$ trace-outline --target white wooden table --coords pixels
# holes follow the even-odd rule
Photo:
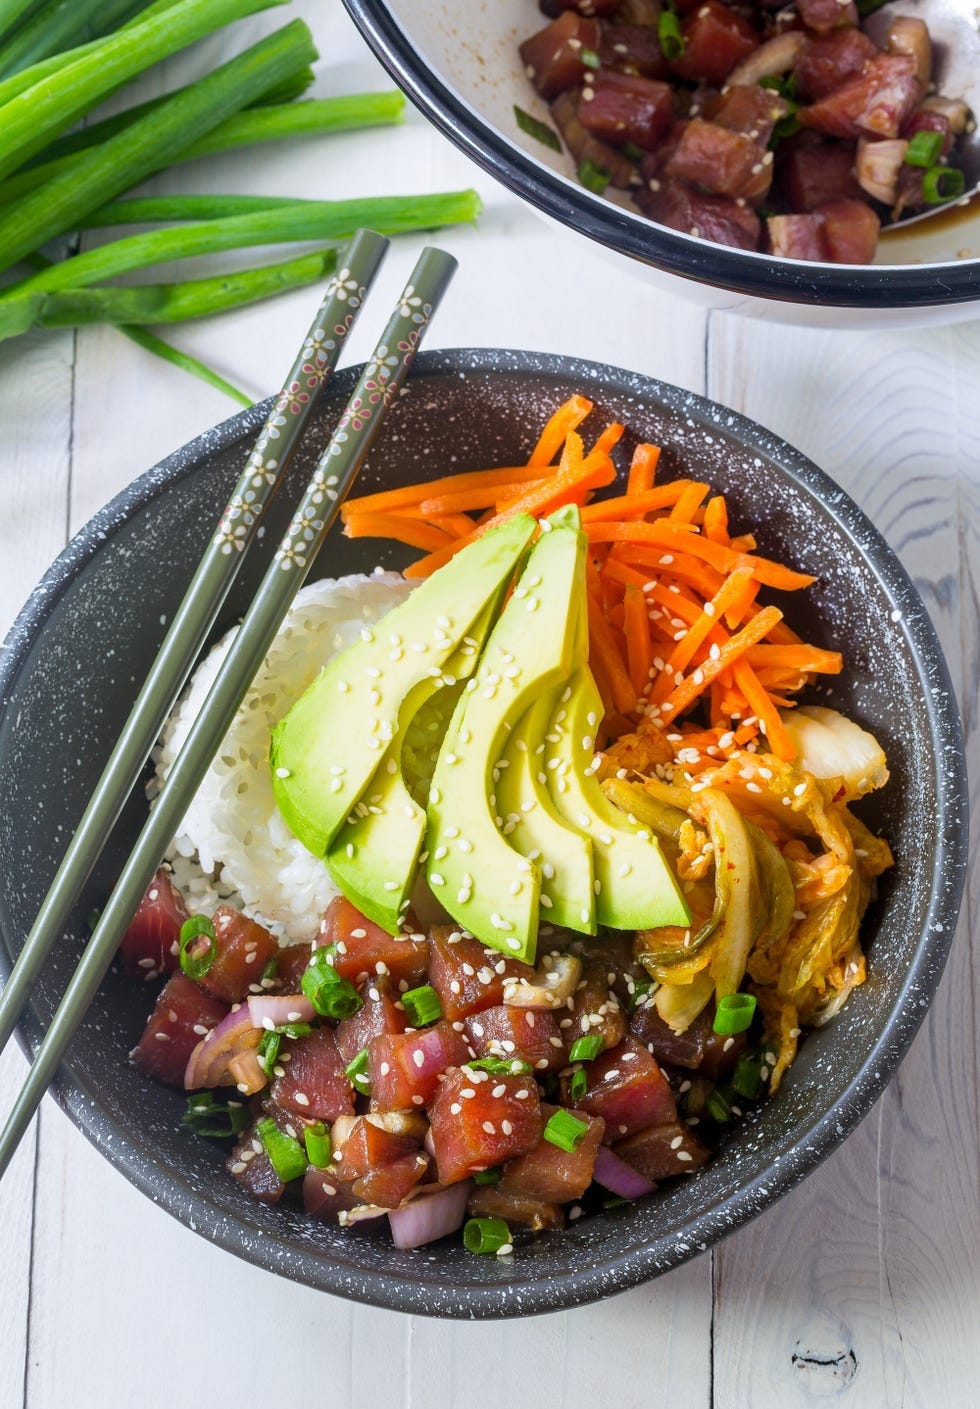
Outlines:
[[[947,972],[924,1028],[884,1097],[847,1144],[779,1205],[714,1250],[659,1281],[596,1307],[517,1323],[453,1324],[360,1307],[277,1279],[220,1252],[137,1194],[49,1103],[0,1190],[0,1403],[3,1409],[197,1409],[204,1403],[276,1404],[299,1394],[307,1407],[446,1409],[464,1404],[640,1409],[798,1409],[836,1398],[851,1409],[957,1409],[975,1403],[980,1375],[980,1208],[978,1196],[978,973],[977,873]],[[734,320],[661,295],[597,256],[586,243],[543,225],[412,114],[405,127],[196,165],[154,183],[155,188],[354,196],[478,185],[487,206],[479,227],[441,236],[462,267],[430,337],[431,346],[490,345],[566,352],[630,367],[704,393],[756,418],[801,448],[841,482],[879,525],[917,582],[944,640],[977,766],[980,485],[980,324],[901,334],[826,333]],[[98,506],[163,455],[235,409],[217,393],[160,364],[108,329],[32,337],[0,346],[0,625],[6,629],[38,575]],[[175,335],[259,398],[275,388],[308,321],[311,291]],[[324,54],[319,92],[388,86],[335,0],[301,3]],[[229,44],[220,38],[144,81],[146,97],[172,85]],[[422,240],[404,238],[390,257],[378,303],[397,292]],[[0,1059],[0,1114],[25,1070],[19,1052]],[[364,356],[372,333],[366,318],[351,355]]]

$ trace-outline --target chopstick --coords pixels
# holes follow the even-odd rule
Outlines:
[[[390,244],[388,240],[372,231],[358,231],[338,260],[339,270],[329,283],[322,302],[228,502],[79,823],[0,998],[0,1051],[6,1044],[29,999],[31,990],[55,944],[60,940],[76,900],[102,850],[219,613],[269,502],[278,488],[324,386],[335,368],[345,341]]]
[[[0,1137],[0,1178],[6,1169],[107,970],[143,894],[222,741],[294,598],[305,578],[380,429],[386,411],[403,384],[431,318],[455,272],[456,260],[438,249],[424,249],[373,354],[366,365],[236,635],[100,917],[48,1029]]]

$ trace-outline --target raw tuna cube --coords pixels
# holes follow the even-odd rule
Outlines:
[[[228,1158],[225,1167],[232,1176],[252,1197],[271,1205],[279,1204],[286,1186],[279,1178],[253,1126],[245,1133]]]
[[[843,27],[856,27],[859,21],[858,11],[852,0],[842,3],[838,0],[797,0],[796,7],[800,20],[807,29],[822,35]]]
[[[506,1163],[498,1187],[502,1193],[517,1194],[544,1202],[562,1204],[582,1197],[592,1180],[596,1157],[603,1139],[605,1124],[602,1119],[575,1112],[578,1117],[588,1122],[588,1129],[576,1150],[569,1152],[542,1138],[531,1151]],[[546,1127],[549,1118],[560,1108],[541,1103],[541,1117]]]
[[[430,936],[429,982],[439,995],[445,1017],[452,1021],[503,1003],[504,978],[533,976],[533,968],[517,960],[504,958],[499,952],[486,948],[476,939],[462,935],[450,926],[434,926]]]
[[[555,1204],[547,1204],[526,1195],[500,1192],[499,1186],[485,1186],[475,1185],[467,1203],[467,1214],[471,1217],[498,1217],[510,1224],[525,1226],[534,1231],[561,1229],[565,1222],[563,1209]]]
[[[615,1153],[645,1177],[655,1182],[672,1176],[691,1172],[705,1163],[710,1157],[710,1151],[696,1139],[688,1126],[675,1120],[654,1125],[617,1142],[613,1147]]]
[[[590,162],[607,173],[611,185],[619,189],[626,189],[632,184],[635,172],[634,164],[614,147],[591,134],[582,123],[579,116],[579,89],[571,89],[563,93],[553,102],[551,110],[553,118],[570,153],[577,165]]]
[[[189,915],[183,898],[172,882],[169,872],[162,868],[154,875],[121,941],[120,950],[124,972],[131,977],[155,978],[164,973],[172,973],[178,966],[180,928]]]
[[[303,1202],[306,1213],[326,1221],[337,1222],[339,1213],[348,1211],[363,1202],[353,1191],[350,1186],[339,1181],[331,1168],[319,1169],[311,1166],[304,1177],[303,1188]]]
[[[279,1062],[284,1074],[276,1077],[272,1087],[272,1099],[281,1108],[300,1118],[332,1122],[340,1116],[352,1114],[354,1106],[354,1091],[346,1076],[332,1031],[322,1027],[301,1038],[283,1042]]]
[[[778,183],[790,209],[798,213],[809,213],[831,201],[860,198],[861,190],[854,175],[854,149],[841,143],[819,139],[814,133],[801,133],[785,153],[780,153]]]
[[[407,1154],[413,1154],[419,1150],[421,1141],[408,1131],[390,1131],[368,1116],[360,1116],[355,1118],[340,1150],[341,1160],[334,1160],[333,1171],[343,1182],[351,1182],[366,1175],[374,1168],[389,1164]]]
[[[578,109],[579,120],[590,133],[614,147],[632,143],[647,150],[655,148],[671,127],[674,119],[673,101],[669,85],[659,81],[612,70],[599,70],[582,91]]]
[[[761,38],[748,21],[719,0],[707,0],[683,23],[684,52],[669,65],[674,73],[682,78],[720,84],[734,67],[758,47]]]
[[[601,44],[598,52],[603,65],[642,75],[647,78],[662,79],[669,77],[669,68],[659,43],[656,26],[628,23],[612,23],[602,25]]]
[[[538,1089],[532,1077],[514,1076],[498,1077],[464,1067],[449,1072],[437,1091],[430,1107],[431,1135],[440,1183],[455,1183],[480,1170],[503,1163],[532,1149],[541,1138],[542,1122]]]
[[[768,189],[772,176],[772,156],[756,142],[742,134],[700,118],[694,118],[687,123],[678,146],[665,168],[666,177],[688,181],[715,194],[751,200],[760,199]]]
[[[769,217],[767,227],[771,252],[777,257],[822,262],[828,258],[823,238],[823,219],[819,213]]]
[[[371,1170],[353,1182],[352,1190],[362,1202],[388,1209],[397,1208],[426,1174],[430,1163],[429,1157],[417,1150],[412,1153],[406,1153],[395,1160]]]
[[[602,1118],[606,1121],[605,1143],[612,1143],[649,1125],[675,1119],[676,1109],[673,1094],[659,1066],[643,1045],[628,1036],[621,1046],[601,1054],[582,1068],[587,1072],[588,1084],[585,1094],[578,1099],[571,1099],[568,1075],[562,1078],[563,1102],[571,1108]]]
[[[789,106],[783,98],[772,90],[756,85],[739,85],[728,88],[717,104],[713,104],[705,114],[712,123],[748,137],[765,151],[775,124],[788,114]]]
[[[430,1101],[439,1083],[439,1076],[449,1068],[460,1065],[471,1054],[462,1036],[445,1020],[419,1031],[374,1036],[368,1045],[371,1094],[374,1107],[380,1111],[401,1110],[422,1107]]]
[[[879,52],[872,40],[859,29],[844,28],[822,36],[808,36],[803,45],[795,66],[798,91],[801,97],[811,101],[823,99],[858,75],[867,63]]]
[[[229,1006],[204,992],[201,987],[181,972],[169,979],[160,994],[139,1043],[131,1054],[136,1064],[145,1074],[165,1083],[183,1089],[185,1072],[190,1056],[202,1038],[226,1016]]]
[[[603,1039],[603,1050],[619,1046],[626,1033],[626,1020],[618,999],[608,985],[608,975],[611,971],[595,958],[584,962],[582,977],[575,992],[570,1025],[564,1032],[567,1054],[575,1040],[582,1036],[597,1035]]]
[[[644,214],[670,228],[714,242],[740,249],[753,250],[758,248],[761,227],[755,212],[747,206],[740,206],[730,198],[697,193],[684,183],[667,179],[658,180],[656,190],[640,187],[636,194],[636,200]]]
[[[580,84],[588,71],[581,58],[582,49],[596,51],[600,41],[600,28],[595,20],[582,17],[568,10],[552,24],[532,36],[520,45],[519,52],[529,78],[540,95],[549,102],[559,94]]]
[[[914,73],[914,61],[910,57],[879,54],[866,63],[861,73],[823,99],[798,110],[800,123],[831,136],[854,140],[864,133],[881,137],[896,137],[922,99],[925,90]]]
[[[660,1017],[654,1005],[638,1007],[631,1017],[630,1026],[633,1035],[644,1044],[659,1064],[696,1071],[710,1080],[717,1081],[730,1074],[748,1046],[747,1033],[726,1036],[715,1033],[712,1026],[713,1010],[704,1012],[681,1034],[675,1034]]]
[[[393,936],[366,918],[345,897],[339,896],[332,901],[323,916],[316,941],[316,947],[337,945],[335,967],[338,973],[356,984],[362,983],[369,977],[390,975],[394,982],[411,988],[424,980],[428,963],[428,944],[424,935],[413,931]]]
[[[481,1012],[466,1019],[467,1036],[478,1057],[517,1058],[527,1062],[536,1070],[558,1070],[565,1062],[565,1047],[557,1017],[550,1013],[500,1005]]]
[[[829,259],[836,263],[865,264],[872,262],[876,251],[880,222],[872,208],[863,201],[852,200],[832,203],[822,206],[819,212],[824,219],[823,236]]]
[[[230,1004],[243,1001],[248,995],[251,985],[257,984],[265,967],[280,951],[274,936],[265,928],[229,906],[219,906],[214,913],[213,920],[216,935],[217,955],[207,972],[199,981],[201,986],[213,996]],[[208,941],[203,935],[196,943],[207,949]]]
[[[285,994],[297,994],[301,992],[301,978],[309,964],[312,952],[312,945],[308,943],[298,943],[281,947],[277,960],[276,989]]]
[[[406,1017],[404,1011],[396,1005],[396,999],[391,990],[390,980],[383,976],[365,984],[361,992],[363,1006],[352,1016],[339,1022],[335,1030],[335,1038],[341,1059],[346,1067],[363,1048],[367,1047],[372,1037],[383,1034],[403,1032],[406,1026]]]

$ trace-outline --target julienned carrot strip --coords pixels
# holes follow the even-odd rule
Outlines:
[[[706,538],[729,547],[728,520],[727,507],[724,497],[719,494],[709,499],[705,507],[703,528]]]
[[[542,475],[539,479],[525,480],[513,479],[505,483],[494,485],[479,483],[451,493],[428,496],[421,501],[420,508],[426,516],[463,512],[486,508],[515,497],[531,486],[542,484],[550,476]],[[549,475],[556,472],[551,470]],[[476,478],[483,478],[478,474]]]
[[[730,629],[735,630],[740,626],[754,605],[760,585],[754,578],[744,584],[741,594],[730,604],[725,614],[725,623]]]
[[[745,580],[751,578],[751,569],[742,566],[732,572],[693,623],[684,638],[678,642],[667,661],[664,671],[655,683],[650,697],[659,704],[670,694],[670,680],[679,672],[685,671],[708,636],[714,634],[713,651],[716,645],[720,651],[729,638],[720,625],[720,621],[728,605],[739,593]]]
[[[530,469],[524,466],[465,472],[421,483],[349,499],[342,505],[341,514],[345,519],[352,513],[379,512],[392,512],[433,497],[451,494],[471,489],[477,479],[480,487],[491,489],[484,503],[493,503],[494,491],[498,485],[522,484],[554,472],[546,468]]]
[[[583,523],[626,518],[640,518],[648,513],[674,505],[691,481],[678,480],[641,492],[628,491],[625,495],[595,502],[582,510]]]
[[[576,429],[592,410],[593,403],[583,396],[574,393],[551,417],[544,428],[527,462],[528,468],[538,468],[550,465],[554,457],[564,445],[568,432]]]
[[[705,600],[710,599],[722,584],[726,575],[716,571],[703,562],[687,554],[673,553],[634,544],[624,544],[611,550],[624,561],[653,571],[648,575],[654,578],[670,578],[695,590]]]
[[[589,453],[591,455],[609,454],[618,443],[625,431],[625,426],[621,423],[612,422],[608,425],[599,436]]]
[[[710,488],[707,484],[694,481],[689,481],[671,511],[669,517],[672,521],[687,523],[693,522],[695,513]]]
[[[344,534],[350,538],[375,537],[389,538],[430,553],[453,545],[454,541],[445,531],[420,520],[394,514],[376,514],[352,515],[344,525]]]
[[[594,652],[609,683],[613,702],[617,710],[625,715],[635,711],[637,696],[617,645],[613,631],[593,597],[588,595],[588,613],[590,653]]]
[[[744,628],[729,639],[721,648],[717,657],[706,661],[678,684],[663,705],[660,716],[660,722],[668,722],[689,707],[712,680],[738,660],[750,646],[758,643],[783,615],[775,607],[768,607]]]
[[[815,580],[812,576],[795,572],[767,559],[738,553],[723,545],[714,543],[682,523],[662,519],[652,522],[601,522],[587,525],[586,530],[591,542],[631,542],[652,544],[663,547],[666,552],[675,548],[702,559],[717,570],[726,574],[743,561],[752,565],[754,575],[759,582],[783,590],[795,590],[812,584]]]
[[[839,674],[843,667],[843,659],[840,653],[821,649],[811,645],[775,645],[761,644],[748,651],[746,658],[749,664],[757,670],[761,667],[783,668],[791,672]]]
[[[628,669],[635,696],[640,697],[649,685],[653,659],[653,652],[646,607],[642,591],[630,584],[626,589],[624,600],[624,631],[626,640]]]
[[[435,515],[430,518],[426,516],[429,522],[435,526],[443,529],[453,537],[468,537],[476,526],[472,518],[464,513],[448,513],[440,515]]]
[[[791,762],[796,756],[796,750],[779,716],[778,711],[745,658],[736,661],[734,668],[735,682],[745,696],[748,705],[759,720],[771,751],[784,762]]]
[[[653,486],[657,468],[661,454],[661,448],[648,443],[640,443],[635,448],[632,458],[628,476],[627,492],[630,496],[650,490]]]
[[[602,701],[604,714],[607,717],[613,714],[615,710],[613,694],[609,680],[598,653],[593,651],[590,656],[589,667],[594,679]]]

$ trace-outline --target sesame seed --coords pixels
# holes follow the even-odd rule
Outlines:
[[[296,1092],[294,1098],[297,1104],[299,1104],[304,1107],[309,1107],[310,1103],[308,1095],[303,1092]]]
[[[420,1094],[416,1094],[412,1096],[412,1105],[420,1106],[424,1104],[424,1099]]]
[[[692,1154],[685,1150],[678,1150],[676,1156],[677,1159],[682,1162],[691,1162],[693,1158]]]

